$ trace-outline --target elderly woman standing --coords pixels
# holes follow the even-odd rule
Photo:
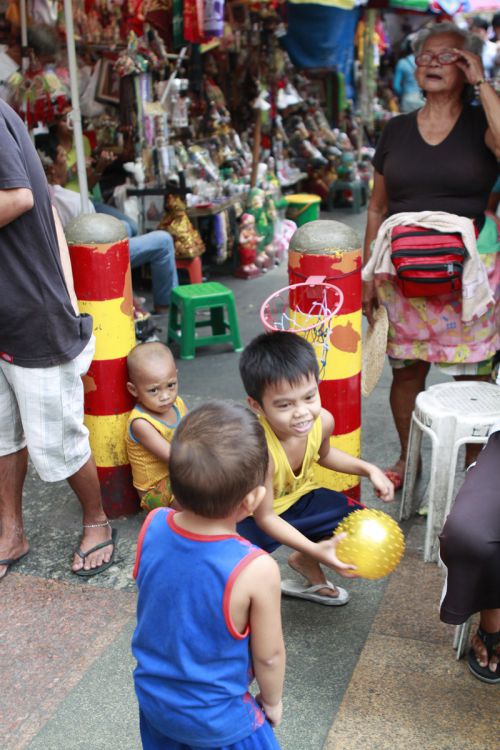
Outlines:
[[[451,23],[442,23],[425,29],[414,38],[416,77],[426,99],[424,106],[417,111],[395,117],[385,127],[373,161],[375,172],[373,193],[368,208],[368,219],[364,245],[364,263],[369,260],[371,244],[385,219],[401,212],[445,212],[474,220],[478,232],[482,227],[488,196],[497,176],[497,158],[500,154],[500,101],[491,85],[485,81],[480,57],[471,51],[478,43],[470,34]],[[371,324],[375,307],[382,303],[387,309],[390,324],[387,350],[393,370],[390,403],[401,446],[400,456],[387,474],[398,489],[403,482],[411,416],[418,393],[425,388],[426,377],[431,363],[436,363],[457,379],[489,379],[493,355],[500,346],[495,306],[490,303],[485,313],[467,323],[462,320],[462,300],[451,294],[441,297],[404,297],[393,278],[376,277],[363,285],[363,311]],[[494,256],[483,256],[491,259],[488,277],[490,288],[495,291],[500,282],[500,264]],[[466,101],[472,87],[476,87],[481,106],[472,106]]]

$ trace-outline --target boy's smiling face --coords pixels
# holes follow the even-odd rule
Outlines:
[[[298,384],[293,385],[286,381],[281,381],[276,384],[267,387],[262,397],[262,405],[250,398],[249,402],[251,407],[256,413],[264,415],[278,438],[282,440],[292,437],[302,437],[308,435],[321,411],[321,403],[318,385],[314,375],[310,374],[302,379]]]

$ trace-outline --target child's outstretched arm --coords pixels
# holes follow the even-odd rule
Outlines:
[[[336,547],[339,539],[335,538],[318,543],[311,541],[289,523],[274,512],[273,503],[274,496],[273,489],[274,462],[270,454],[268,473],[266,477],[266,494],[264,499],[254,512],[254,519],[257,525],[267,534],[280,543],[306,554],[347,577],[352,577],[355,566],[343,563],[336,555]]]
[[[171,445],[146,419],[138,418],[133,420],[129,428],[133,437],[148,451],[162,460],[167,464],[170,457]]]
[[[248,567],[246,573],[251,579],[249,623],[250,627],[250,647],[255,675],[259,688],[257,699],[272,726],[279,726],[282,716],[282,698],[286,658],[281,621],[281,581],[278,565],[269,555],[264,555],[255,559]]]
[[[321,416],[323,431],[323,437],[319,452],[319,464],[324,467],[338,472],[366,477],[370,480],[374,487],[376,495],[386,502],[394,501],[394,486],[384,473],[375,465],[353,456],[331,446],[329,441],[333,431],[334,421],[332,416],[327,410],[322,409]]]

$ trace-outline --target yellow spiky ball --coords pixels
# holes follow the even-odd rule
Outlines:
[[[380,579],[395,570],[402,558],[405,546],[404,538],[401,528],[389,515],[381,511],[372,509],[361,509],[346,516],[337,528],[335,536],[346,533],[346,537],[337,544],[337,556],[342,561],[356,566],[356,574],[366,579]]]

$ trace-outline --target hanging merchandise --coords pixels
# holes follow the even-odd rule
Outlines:
[[[203,28],[206,37],[220,37],[223,35],[224,21],[224,0],[205,0],[204,5],[204,23]]]
[[[52,26],[56,25],[58,18],[59,4],[58,0],[30,0],[28,3],[28,13],[32,23],[35,24],[42,24],[48,26]]]
[[[360,9],[346,10],[322,5],[287,3],[288,30],[286,34],[279,39],[295,67],[308,69],[321,68],[334,68],[345,76],[347,98],[354,98],[352,79],[354,36]]]
[[[20,12],[19,7],[17,0],[8,0],[6,9],[5,14],[5,18],[14,28],[19,28],[21,24]]]
[[[183,46],[184,40],[184,29],[183,6],[183,0],[172,0],[172,41],[174,50],[178,50]]]
[[[148,0],[144,3],[145,7],[145,21],[151,24],[158,32],[168,48],[171,49],[173,45],[173,5],[172,0]]]
[[[440,14],[445,13],[450,16],[452,16],[457,13],[465,11],[468,1],[469,0],[431,0],[429,9],[434,12]]]
[[[9,94],[9,102],[30,128],[34,126],[39,122],[46,124],[51,124],[67,105],[68,99],[68,89],[53,71],[44,71],[36,60],[31,59],[29,68],[24,74],[18,71],[12,74],[7,82]]]
[[[204,4],[203,0],[184,0],[184,39],[189,42],[196,44],[200,44],[204,38]]]

